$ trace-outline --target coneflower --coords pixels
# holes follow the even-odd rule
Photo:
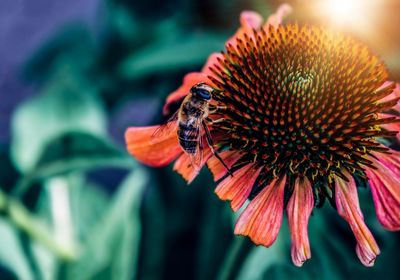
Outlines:
[[[307,231],[308,220],[313,208],[323,203],[326,197],[335,204],[338,212],[349,224],[357,240],[356,252],[362,263],[370,267],[380,252],[377,244],[364,222],[358,200],[355,178],[369,183],[377,211],[379,222],[389,230],[400,230],[400,162],[399,153],[381,144],[382,137],[395,137],[399,128],[396,117],[388,113],[399,101],[394,83],[387,82],[388,74],[384,64],[366,46],[347,36],[316,26],[280,25],[280,19],[289,9],[285,5],[263,25],[260,16],[249,11],[241,16],[242,28],[227,42],[225,51],[211,56],[202,72],[189,74],[181,88],[170,96],[164,109],[167,113],[171,103],[189,92],[190,87],[199,82],[209,83],[214,89],[211,104],[213,108],[209,123],[213,141],[223,161],[234,175],[229,176],[225,167],[213,156],[209,148],[205,146],[204,159],[218,183],[216,194],[223,200],[229,200],[234,211],[239,210],[247,199],[251,200],[238,219],[235,229],[236,234],[249,236],[254,243],[268,247],[275,241],[281,225],[284,210],[286,209],[292,240],[292,259],[295,265],[301,266],[311,255]],[[180,149],[174,128],[155,143],[149,140],[156,127],[128,129],[126,136],[129,151],[140,160],[151,165],[165,165],[180,156],[173,167],[190,182],[197,174],[191,166],[189,158]]]

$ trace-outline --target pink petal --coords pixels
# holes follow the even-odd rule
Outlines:
[[[263,19],[259,14],[253,11],[243,11],[240,16],[240,20],[241,26],[231,38],[227,41],[225,45],[228,46],[230,45],[235,46],[237,45],[237,39],[244,39],[244,34],[247,33],[251,38],[251,32],[253,29],[257,29],[261,27]]]
[[[240,15],[240,19],[241,27],[242,27],[249,30],[254,29],[258,29],[261,27],[263,20],[262,16],[256,12],[252,11],[243,11]]]
[[[283,19],[289,15],[292,11],[292,7],[288,4],[282,4],[275,13],[268,17],[266,24],[266,28],[267,27],[270,25],[276,28],[282,23]]]
[[[212,173],[214,177],[214,181],[217,181],[227,174],[227,170],[216,157],[212,157],[208,160],[207,165],[208,167]],[[230,168],[240,159],[241,155],[242,154],[238,151],[226,151],[219,153],[219,155],[225,164]]]
[[[388,155],[386,154],[377,154],[378,160],[370,158],[378,169],[366,168],[366,174],[368,177],[375,206],[379,222],[386,228],[393,231],[400,230],[400,153],[393,151],[393,154]]]
[[[376,258],[380,253],[379,247],[371,233],[365,224],[359,204],[357,191],[355,182],[352,176],[347,174],[346,178],[350,178],[348,184],[344,180],[337,176],[335,178],[335,194],[337,210],[341,217],[343,217],[349,224],[357,240],[356,252],[361,262],[366,266],[373,266]]]
[[[299,178],[295,180],[294,191],[287,205],[287,212],[291,235],[292,244],[291,249],[292,260],[295,265],[301,267],[306,260],[311,258],[311,253],[308,236],[308,231],[307,229],[309,217],[312,211],[314,204],[313,193],[311,184],[306,177],[302,182]]]
[[[258,176],[262,168],[256,167],[252,164],[248,164],[236,172],[234,173],[233,177],[230,176],[224,179],[217,187],[215,191],[218,196],[221,200],[230,200],[233,211],[237,211],[244,203],[247,199]]]
[[[252,241],[257,245],[262,245],[268,247],[272,245],[276,239],[282,222],[284,195],[284,190],[286,181],[286,177],[275,179],[267,186],[250,202],[237,221],[235,228],[235,234],[246,236],[249,236]]]
[[[203,167],[207,161],[212,155],[211,149],[210,149],[208,145],[202,150],[203,152],[202,162],[199,167],[200,168],[195,168],[192,164],[190,157],[185,153],[176,161],[174,165],[173,170],[177,171],[187,182],[189,184],[193,181],[198,174],[202,166]]]
[[[155,138],[153,137],[154,133],[160,126],[151,126],[147,127],[134,127],[128,128],[125,134],[125,138],[128,151],[138,160],[150,166],[157,167],[165,166],[182,154],[182,150],[178,142],[177,131],[177,126],[174,126],[170,129],[159,135]]]

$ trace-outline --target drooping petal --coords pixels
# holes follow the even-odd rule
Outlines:
[[[200,170],[205,164],[209,159],[212,155],[211,149],[207,146],[202,149],[203,153],[202,161],[199,167],[197,168],[196,168],[192,165],[191,158],[185,153],[181,156],[179,158],[174,164],[174,165],[173,169],[179,173],[187,182],[189,184],[193,181],[198,174]]]
[[[314,204],[313,194],[311,185],[307,178],[302,181],[298,178],[297,178],[294,185],[294,190],[287,206],[287,212],[292,242],[291,249],[292,260],[295,265],[301,267],[306,260],[311,258],[311,253],[308,236],[308,231],[307,229],[309,217],[312,211]]]
[[[379,222],[386,228],[393,231],[400,230],[400,153],[393,150],[391,155],[383,154],[375,154],[379,159],[370,158],[378,169],[367,168],[365,172],[368,177],[375,206]]]
[[[260,173],[262,169],[261,167],[256,167],[252,164],[248,164],[233,174],[233,177],[229,176],[222,181],[217,187],[215,191],[218,196],[221,200],[230,200],[233,211],[237,211],[244,203],[247,199],[257,178]]]
[[[366,266],[373,266],[376,258],[380,253],[379,248],[375,240],[370,231],[365,224],[359,204],[356,186],[354,179],[350,174],[346,174],[346,177],[349,178],[349,182],[347,183],[341,178],[337,176],[335,178],[335,197],[338,214],[348,222],[357,240],[356,252],[361,262]]]
[[[126,130],[125,137],[128,151],[139,161],[150,166],[159,167],[167,165],[179,156],[183,152],[178,142],[177,131],[176,125],[170,128],[172,129],[167,129],[155,137],[154,136],[154,132],[161,126],[151,126],[147,127],[131,127]]]
[[[216,157],[211,157],[207,163],[207,165],[214,177],[214,181],[217,181],[227,174],[228,171]],[[234,151],[226,151],[219,153],[219,155],[225,164],[230,168],[239,160],[241,156],[241,152],[236,150]]]
[[[266,186],[247,206],[237,221],[235,228],[235,234],[246,236],[249,236],[256,245],[262,245],[268,247],[274,243],[278,234],[282,221],[284,198],[284,189],[286,181],[286,175],[285,177],[273,180],[270,185]]]

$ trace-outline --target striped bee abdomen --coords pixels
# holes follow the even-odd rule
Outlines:
[[[187,125],[187,124],[183,122],[179,122],[178,136],[180,145],[187,153],[192,154],[196,153],[197,149],[198,140],[199,132],[199,127],[197,127],[193,125]]]

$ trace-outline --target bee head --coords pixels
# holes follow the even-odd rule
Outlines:
[[[211,98],[211,94],[213,90],[214,89],[205,83],[200,83],[195,85],[190,89],[190,92],[196,97],[205,100],[210,100]]]

